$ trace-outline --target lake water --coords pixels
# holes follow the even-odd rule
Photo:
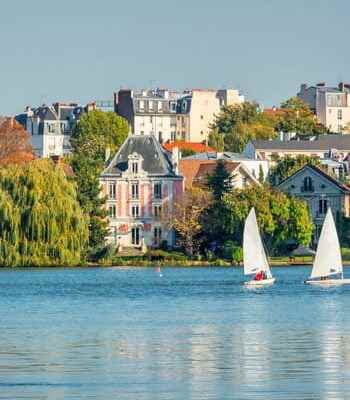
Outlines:
[[[248,291],[241,284],[243,277],[241,269],[226,268],[164,268],[162,278],[153,269],[137,268],[0,270],[0,399],[72,399],[183,400],[266,399],[271,400],[350,399],[350,286],[325,289],[303,285],[302,281],[309,276],[310,267],[273,268],[277,282],[272,288]]]

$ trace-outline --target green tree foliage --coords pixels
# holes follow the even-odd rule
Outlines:
[[[313,225],[307,204],[303,201],[299,199],[293,198],[281,192],[264,187],[255,186],[239,190],[235,190],[227,194],[224,199],[228,212],[224,221],[222,221],[227,231],[226,235],[231,237],[237,244],[242,242],[244,222],[251,208],[255,207],[257,214],[259,227],[271,252],[283,252],[287,243],[291,241],[298,245],[308,245],[311,240],[313,229]]]
[[[209,188],[212,192],[215,200],[217,201],[221,201],[225,193],[228,193],[231,189],[231,177],[229,172],[227,171],[225,161],[221,160],[218,160],[213,175],[209,175],[207,179]]]
[[[78,199],[85,214],[87,215],[89,224],[89,246],[90,250],[96,249],[104,244],[104,239],[106,235],[106,213],[103,207],[105,201],[100,195],[99,177],[105,165],[109,154],[114,154],[125,140],[128,134],[128,125],[126,120],[112,112],[104,112],[97,110],[82,115],[74,131],[71,139],[72,153],[70,160],[71,165],[75,174],[75,178],[78,188]]]
[[[276,165],[270,169],[269,174],[269,180],[272,185],[278,185],[282,181],[300,169],[305,165],[311,165],[321,167],[320,160],[316,157],[311,157],[303,155],[298,155],[300,156],[294,157],[286,156],[280,159],[278,159]]]
[[[211,127],[211,132],[209,138],[210,144],[214,146],[215,142],[219,142],[218,135],[219,134],[223,136],[224,148],[225,151],[241,152],[248,141],[254,139],[267,139],[274,138],[276,134],[272,120],[268,116],[261,112],[257,103],[245,102],[241,104],[232,106],[226,106],[222,108],[220,114],[216,116],[215,120]]]
[[[296,132],[298,136],[313,135],[317,135],[327,133],[326,127],[320,123],[318,121],[315,115],[306,103],[297,97],[293,97],[281,103],[281,107],[284,111],[278,115],[276,123],[276,128],[278,131],[289,132]]]
[[[223,152],[225,150],[224,141],[224,135],[220,133],[219,133],[217,128],[210,130],[208,144],[219,152]]]
[[[228,212],[226,205],[223,201],[224,196],[232,190],[231,181],[231,177],[226,168],[224,160],[219,160],[216,165],[213,175],[207,177],[208,185],[213,197],[213,200],[203,213],[203,225],[204,229],[203,240],[204,246],[210,246],[215,243],[214,247],[220,247],[230,238],[227,238],[227,233],[223,222],[225,222],[225,218]]]
[[[67,180],[65,175],[61,168],[48,160],[37,160],[28,164],[20,165],[13,165],[0,169],[0,266],[38,266],[61,265],[72,265],[80,263],[83,250],[88,238],[88,228],[77,198],[75,185]]]

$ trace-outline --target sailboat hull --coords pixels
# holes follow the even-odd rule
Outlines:
[[[328,286],[341,285],[350,284],[350,279],[328,279],[324,280],[309,280],[305,281],[305,284],[308,284],[320,286]]]
[[[275,280],[275,278],[268,278],[270,279],[258,280],[254,280],[248,281],[244,283],[245,286],[254,287],[261,287],[270,285],[274,284]]]

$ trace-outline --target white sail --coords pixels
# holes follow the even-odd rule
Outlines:
[[[248,275],[256,273],[259,271],[264,271],[269,279],[272,277],[269,266],[264,249],[260,234],[258,228],[255,211],[252,207],[245,222],[243,237],[243,250],[244,270],[244,274]]]
[[[330,207],[328,209],[321,232],[311,275],[311,278],[325,277],[336,274],[342,273],[343,269],[339,241],[332,213]]]

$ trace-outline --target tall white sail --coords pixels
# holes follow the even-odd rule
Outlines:
[[[332,213],[330,207],[328,209],[321,232],[311,275],[311,278],[315,278],[342,273],[343,269],[339,241]]]
[[[243,250],[244,270],[244,274],[247,275],[256,273],[259,271],[264,271],[269,279],[272,277],[269,266],[264,249],[260,234],[258,228],[256,216],[254,208],[252,208],[245,222],[243,237]]]

